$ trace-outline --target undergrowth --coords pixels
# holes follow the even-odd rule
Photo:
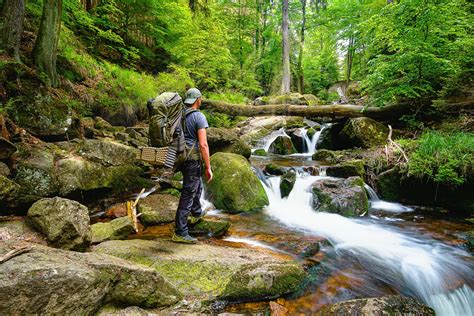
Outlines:
[[[472,177],[474,161],[474,134],[466,132],[456,132],[444,133],[437,131],[428,131],[423,134],[419,140],[417,148],[411,153],[408,165],[408,174],[420,178],[426,178],[432,180],[436,183],[444,184],[452,187],[462,185],[468,178]]]

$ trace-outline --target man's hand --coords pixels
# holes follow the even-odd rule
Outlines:
[[[213,174],[211,168],[206,168],[205,173],[208,180],[207,179],[207,183],[211,182],[213,178]]]

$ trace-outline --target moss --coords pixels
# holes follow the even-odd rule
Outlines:
[[[288,155],[292,154],[297,153],[297,151],[293,143],[289,137],[284,136],[280,136],[275,139],[275,140],[271,145],[269,149],[269,152],[280,155]]]
[[[282,168],[271,163],[266,165],[264,171],[271,175],[277,175],[275,176],[283,175],[284,173],[284,172],[283,168]]]
[[[338,177],[345,178],[356,176],[363,178],[365,178],[365,168],[363,160],[350,160],[342,163],[338,165],[328,167],[326,171],[328,176]]]
[[[249,163],[243,156],[229,153],[216,153],[211,158],[211,162],[214,172],[214,180],[206,184],[209,194],[210,199],[217,208],[231,212],[245,212],[262,209],[266,205],[268,205],[268,198],[262,185],[253,172]]]
[[[2,206],[11,203],[9,202],[14,202],[18,195],[20,190],[20,186],[18,184],[4,176],[0,175],[0,201],[2,205]]]
[[[194,235],[206,235],[210,237],[220,237],[225,234],[230,227],[231,223],[224,220],[214,220],[202,219],[195,225],[190,227],[190,233]]]
[[[264,150],[266,149],[258,149],[254,151],[253,154],[253,155],[258,156],[266,156],[268,155],[266,151]]]
[[[341,132],[341,136],[348,147],[357,147],[368,148],[376,146],[385,144],[387,139],[388,133],[388,128],[384,125],[374,120],[364,117],[351,119],[344,125],[344,127]]]
[[[296,173],[293,171],[291,171],[286,173],[281,177],[280,182],[280,187],[281,197],[283,198],[288,197],[296,181]]]

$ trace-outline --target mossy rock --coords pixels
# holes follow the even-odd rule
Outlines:
[[[334,177],[347,178],[356,176],[358,177],[365,178],[365,166],[363,160],[349,160],[351,161],[346,161],[342,163],[335,166],[329,166],[326,170],[326,174],[329,176]]]
[[[316,133],[317,132],[315,128],[312,127],[308,129],[307,132],[307,136],[311,139]]]
[[[109,222],[102,222],[91,225],[92,239],[92,243],[98,243],[109,240],[117,240],[126,239],[130,233],[134,232],[133,224],[131,220],[127,215],[123,217],[117,218]]]
[[[297,153],[297,151],[293,144],[293,143],[289,137],[283,136],[278,136],[270,146],[269,151],[271,153],[281,155],[289,155]]]
[[[230,222],[224,220],[220,220],[204,218],[199,221],[196,225],[190,225],[189,230],[190,234],[195,235],[204,235],[208,237],[221,237],[227,232],[231,225]]]
[[[300,265],[290,260],[284,259],[250,249],[222,247],[205,244],[189,245],[178,244],[163,240],[129,240],[127,241],[110,241],[99,244],[94,248],[94,252],[111,255],[154,268],[182,292],[187,299],[209,302],[217,300],[229,300],[233,301],[258,300],[279,296],[294,291],[304,279],[304,272]]]
[[[0,160],[8,159],[9,158],[17,151],[17,147],[12,143],[6,139],[2,137],[0,137]]]
[[[354,118],[347,121],[342,130],[341,135],[342,141],[346,143],[346,147],[349,148],[357,147],[368,148],[377,146],[385,144],[388,136],[388,128],[384,125],[372,119],[364,117],[359,118]]]
[[[0,163],[0,176],[4,176],[7,177],[9,176],[11,172],[9,168],[5,163],[1,162]]]
[[[218,128],[211,127],[207,129],[208,141],[211,155],[217,152],[226,152],[238,154],[248,158],[251,156],[251,147],[244,141],[240,139],[236,129]]]
[[[313,209],[316,211],[322,211],[334,213],[349,217],[359,216],[361,215],[368,214],[369,204],[368,198],[364,186],[364,181],[359,177],[351,177],[347,179],[329,178],[319,180],[314,183],[312,187],[313,199]]]
[[[402,175],[397,168],[392,168],[381,173],[377,176],[376,181],[377,188],[380,195],[382,199],[389,201],[399,201],[403,198],[402,179]]]
[[[262,149],[256,149],[253,153],[254,156],[262,156],[260,157],[268,156],[267,151],[266,153],[265,149],[261,148]]]
[[[30,248],[28,252],[15,257],[0,265],[0,309],[4,315],[23,315],[27,314],[50,315],[94,315],[105,302],[130,306],[140,306],[146,308],[155,308],[173,305],[179,301],[181,294],[162,276],[155,270],[116,257],[94,253],[82,253],[61,250],[30,243],[14,241],[0,241],[0,257],[19,246],[26,246]]]
[[[344,124],[338,123],[334,123],[327,127],[322,130],[317,143],[316,148],[319,150],[323,149],[334,150],[339,150],[345,148],[345,144],[346,143],[342,142],[340,134],[342,129],[344,128]]]
[[[268,198],[262,185],[257,177],[253,172],[249,163],[245,157],[230,153],[217,153],[211,156],[211,163],[214,174],[214,180],[206,184],[210,201],[219,209],[233,213],[244,212],[259,210],[268,204]]]
[[[296,172],[294,171],[289,171],[282,176],[280,180],[280,187],[281,197],[283,198],[288,197],[292,190],[296,181]]]
[[[1,207],[5,206],[15,204],[15,202],[18,197],[20,190],[20,186],[16,183],[8,178],[2,175],[0,175],[0,204],[3,206]]]
[[[138,206],[138,211],[141,213],[140,220],[141,223],[146,226],[150,226],[173,222],[174,221],[177,208],[178,208],[179,198],[170,194],[163,194],[152,194],[140,200]]]
[[[332,163],[340,162],[339,161],[341,156],[339,155],[335,152],[331,150],[323,149],[319,149],[313,154],[312,159],[312,160],[319,161],[326,161]]]
[[[42,199],[34,203],[28,211],[27,219],[29,223],[39,231],[46,235],[48,242],[55,247],[68,250],[85,251],[89,246],[91,239],[89,212],[87,207],[75,201],[57,197]]]

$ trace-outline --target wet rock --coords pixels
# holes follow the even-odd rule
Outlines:
[[[266,153],[265,149],[256,149],[253,153],[254,156],[268,156],[267,151]]]
[[[388,128],[384,125],[372,119],[364,117],[359,118],[353,118],[347,121],[345,125],[341,132],[341,137],[347,148],[352,148],[357,147],[368,148],[376,146],[385,144],[388,136]]]
[[[321,149],[336,150],[343,149],[344,145],[341,140],[340,133],[344,126],[344,125],[340,123],[336,123],[329,126],[322,130],[319,138],[317,144],[318,151]]]
[[[318,176],[320,175],[320,171],[317,167],[313,166],[308,166],[310,167],[303,167],[303,170],[309,174],[313,176]]]
[[[151,194],[148,196],[140,200],[138,206],[138,211],[142,214],[139,219],[143,225],[148,226],[157,225],[167,223],[174,221],[177,208],[179,202],[179,198],[169,194]]]
[[[87,207],[75,201],[57,197],[42,199],[34,203],[28,211],[27,219],[29,223],[39,231],[46,235],[48,242],[55,247],[70,250],[84,251],[89,246],[91,239],[91,234],[89,222],[89,216]]]
[[[242,140],[248,143],[254,143],[264,137],[268,135],[273,131],[285,127],[285,128],[296,127],[302,127],[305,125],[302,117],[271,116],[269,117],[258,117],[250,119],[242,123],[240,130],[240,136]]]
[[[270,309],[271,313],[272,316],[283,316],[287,315],[288,311],[288,309],[284,307],[284,306],[277,303],[278,302],[271,301],[269,304]]]
[[[80,253],[61,250],[33,244],[5,241],[0,243],[0,256],[19,246],[27,246],[32,249],[28,252],[17,256],[0,265],[0,310],[7,315],[39,314],[44,315],[69,315],[74,314],[91,315],[98,311],[104,302],[109,302],[126,305],[132,305],[152,308],[172,305],[180,299],[180,293],[155,270],[114,257],[95,253]]]
[[[248,161],[242,156],[229,153],[217,153],[211,156],[211,165],[213,166],[214,178],[210,183],[206,183],[207,191],[209,194],[209,200],[219,209],[233,213],[244,212],[259,210],[268,204],[268,198],[262,185],[255,174],[254,174]]]
[[[304,248],[300,254],[300,257],[305,258],[310,258],[314,256],[319,252],[321,247],[319,242],[315,242],[317,243],[312,243],[308,245]]]
[[[265,166],[264,170],[267,174],[272,175],[279,176],[284,174],[285,172],[285,170],[283,168],[270,163]]]
[[[292,170],[283,175],[280,180],[280,187],[281,197],[283,198],[288,197],[290,193],[293,188],[296,181],[296,172]]]
[[[351,161],[346,161],[342,163],[335,166],[331,166],[327,167],[326,172],[327,176],[345,178],[356,176],[363,178],[365,177],[365,173],[364,162],[363,160],[349,160]]]
[[[0,176],[3,176],[8,177],[10,174],[10,170],[9,168],[5,163],[1,162],[0,163]]]
[[[126,239],[130,233],[134,232],[133,224],[131,220],[128,216],[124,216],[113,220],[109,222],[101,222],[91,225],[92,243],[98,243],[109,240],[119,240]]]
[[[297,152],[291,140],[291,138],[284,136],[278,136],[270,146],[269,151],[271,153],[281,155],[288,155],[293,154]]]
[[[435,315],[435,312],[430,308],[411,298],[393,295],[391,296],[387,296],[371,298],[357,299],[341,302],[324,307],[317,312],[317,315],[359,315],[363,316],[376,315]]]
[[[377,176],[376,181],[378,192],[383,199],[389,201],[400,201],[402,198],[402,176],[400,172],[397,168],[392,168],[381,173]]]
[[[236,301],[248,299],[255,300],[278,296],[295,290],[304,277],[304,271],[297,263],[253,250],[239,248],[221,247],[204,244],[199,244],[191,246],[173,243],[165,240],[131,240],[127,241],[110,241],[102,243],[94,248],[94,252],[112,255],[145,265],[155,269],[175,286],[188,298],[210,301],[219,299]]]
[[[112,218],[117,218],[127,216],[127,210],[126,203],[118,203],[109,207],[105,212],[106,216]]]
[[[16,146],[12,143],[6,139],[2,137],[0,137],[0,160],[2,160],[10,158],[17,150]]]
[[[467,231],[469,232],[464,232],[460,234],[461,238],[465,240],[466,240],[466,244],[467,248],[471,253],[474,252],[474,231]]]
[[[307,136],[311,139],[317,131],[317,130],[319,131],[320,130],[320,126],[318,125],[313,127],[312,127],[307,130]]]
[[[190,234],[195,235],[205,235],[209,237],[221,237],[227,232],[231,225],[230,222],[223,220],[210,219],[204,218],[206,219],[202,219],[195,225],[190,226]]]
[[[364,183],[362,179],[358,177],[352,177],[345,179],[331,178],[318,180],[312,185],[313,199],[313,209],[316,211],[321,211],[335,213],[345,216],[359,216],[367,213],[369,205],[367,196],[364,187]]]

